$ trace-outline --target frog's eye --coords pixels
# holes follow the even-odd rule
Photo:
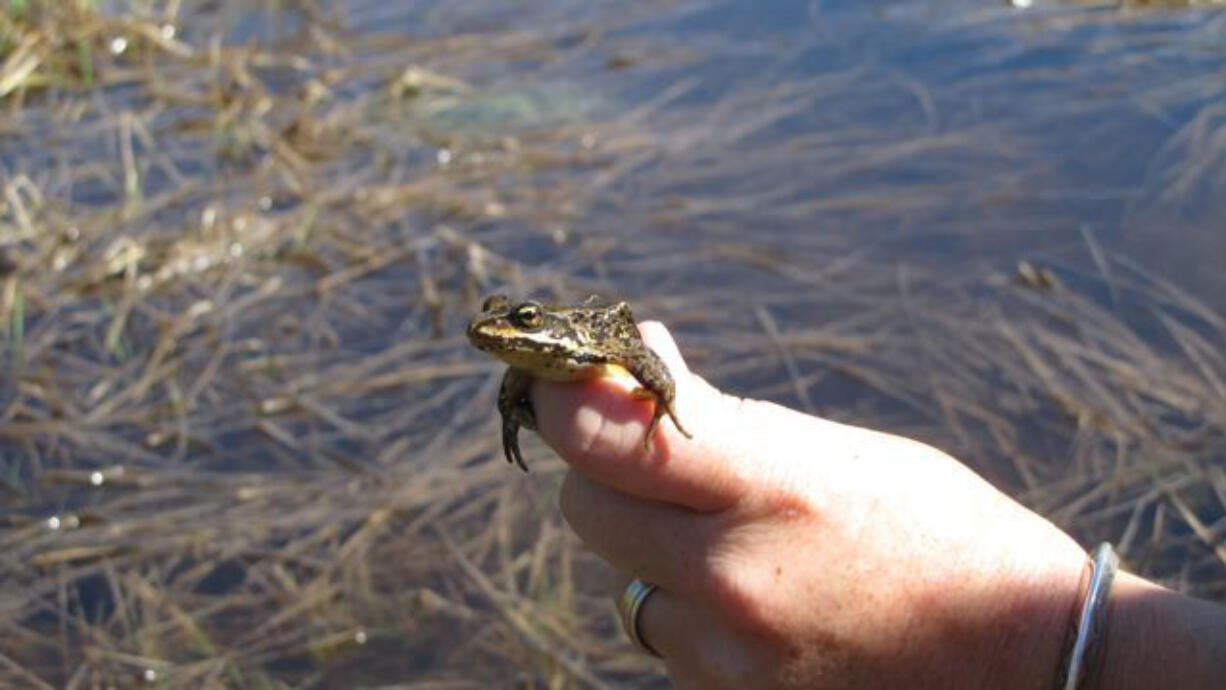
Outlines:
[[[521,305],[517,307],[513,315],[513,319],[519,326],[529,329],[535,329],[543,326],[543,314],[540,305],[530,302]]]
[[[482,305],[482,312],[500,311],[504,311],[509,303],[507,296],[500,294],[496,294],[487,298]]]

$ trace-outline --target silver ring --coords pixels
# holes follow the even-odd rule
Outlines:
[[[618,608],[621,615],[621,621],[624,629],[631,642],[637,647],[654,656],[659,657],[659,653],[646,643],[640,635],[638,623],[638,616],[645,600],[658,589],[657,585],[644,582],[636,578],[627,585],[618,602]]]

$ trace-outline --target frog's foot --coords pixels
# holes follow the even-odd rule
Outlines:
[[[512,423],[508,423],[504,422],[502,429],[502,441],[504,454],[509,464],[516,464],[525,472],[529,471],[523,459],[522,455],[518,442],[518,435],[519,425]]]
[[[505,457],[509,463],[516,464],[524,471],[528,472],[518,441],[518,432],[521,427],[533,430],[537,428],[533,407],[528,393],[531,377],[512,367],[504,377],[499,393],[498,406],[502,422],[502,441]]]
[[[688,439],[693,439],[692,434],[680,423],[672,400],[664,400],[647,389],[640,387],[631,392],[632,397],[639,399],[653,399],[655,403],[655,409],[644,436],[644,450],[649,452],[651,442],[662,417],[667,414],[679,432]]]
[[[688,439],[693,439],[693,435],[682,425],[677,415],[673,404],[671,401],[663,406],[666,412],[676,428],[682,435]],[[660,405],[657,403],[657,417]]]
[[[530,400],[525,398],[519,401],[504,413],[502,435],[504,453],[509,463],[517,464],[524,472],[528,472],[518,441],[518,432],[521,427],[533,430],[537,428],[535,417]]]

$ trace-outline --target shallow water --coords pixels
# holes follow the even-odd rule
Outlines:
[[[659,151],[633,169],[633,190],[609,189],[590,205],[616,204],[615,219],[594,210],[571,230],[616,225],[623,236],[654,235],[652,208],[683,202],[704,209],[686,214],[685,232],[701,243],[749,234],[803,249],[816,233],[849,250],[880,245],[883,260],[1007,264],[1022,256],[1084,262],[1088,237],[1105,251],[1136,259],[1220,305],[1226,284],[1207,256],[1226,256],[1226,241],[1214,225],[1223,212],[1223,93],[1220,13],[1190,10],[1149,12],[1048,3],[1024,11],[993,4],[950,0],[924,3],[791,2],[641,3],[615,15],[543,3],[519,3],[491,18],[479,11],[431,6],[393,20],[383,11],[354,8],[354,22],[449,33],[503,23],[554,35],[548,60],[510,65],[501,77],[481,74],[491,84],[535,101],[539,117],[582,117],[627,122],[648,131]]]

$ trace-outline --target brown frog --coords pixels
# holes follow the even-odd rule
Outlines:
[[[572,381],[600,376],[619,368],[631,374],[641,386],[632,393],[637,397],[655,399],[655,411],[644,435],[644,448],[648,449],[661,417],[667,414],[680,432],[688,438],[692,437],[679,421],[674,407],[675,393],[674,381],[662,359],[643,343],[629,307],[625,302],[608,303],[595,295],[575,306],[551,306],[532,301],[513,303],[505,295],[493,295],[484,302],[481,313],[470,321],[466,334],[473,345],[510,365],[502,381],[498,402],[502,420],[502,442],[507,460],[527,471],[518,443],[518,429],[537,429],[528,389],[533,377],[556,381]]]

